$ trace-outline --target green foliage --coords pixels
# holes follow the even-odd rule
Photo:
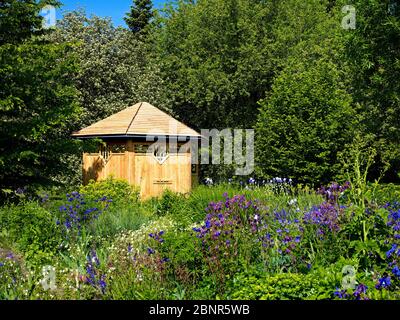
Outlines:
[[[132,186],[125,180],[120,179],[116,179],[112,177],[109,177],[105,180],[97,182],[92,179],[87,186],[81,186],[80,193],[84,194],[86,198],[93,201],[100,199],[105,196],[112,199],[113,202],[117,202],[134,203],[138,202],[139,198],[139,188]]]
[[[39,1],[33,0],[3,0],[0,4],[0,46],[6,43],[15,44],[19,44],[26,40],[30,39],[32,35],[37,36],[42,35],[44,31],[42,27],[43,18],[39,14],[40,10],[47,5],[52,5],[56,7],[60,6],[60,2],[56,0],[43,0]]]
[[[347,65],[341,61],[342,49],[339,41],[340,37],[335,32],[335,21],[328,21],[316,28],[318,32],[324,32],[326,36],[317,43],[313,37],[310,41],[300,43],[294,51],[293,55],[287,60],[287,65],[277,77],[274,82],[271,94],[268,98],[260,102],[261,112],[258,118],[257,131],[257,150],[260,174],[267,177],[282,176],[295,179],[298,181],[312,183],[323,182],[328,183],[337,173],[341,166],[337,158],[338,154],[347,143],[351,142],[356,118],[351,96],[348,92],[349,78]]]
[[[313,299],[313,300],[330,298],[332,295],[332,288],[327,288],[318,277],[311,275],[285,273],[266,277],[267,278],[257,278],[253,276],[238,275],[233,281],[232,293],[228,298],[241,300],[245,299],[256,300],[302,300]]]
[[[400,126],[398,115],[400,111],[400,66],[398,58],[400,54],[400,9],[398,1],[388,0],[383,1],[377,0],[357,0],[351,2],[357,9],[357,20],[356,29],[348,32],[344,38],[346,49],[346,58],[351,64],[351,72],[354,76],[352,100],[360,104],[360,114],[363,120],[364,134],[374,134],[374,140],[377,145],[377,160],[372,169],[373,176],[377,178],[381,176],[381,171],[390,163],[390,170],[386,172],[385,179],[389,181],[398,181],[399,154]],[[339,11],[342,4],[349,4],[345,1],[338,1],[337,7]]]
[[[151,0],[133,0],[133,4],[131,7],[130,11],[124,19],[128,26],[130,30],[134,33],[143,33],[149,25],[154,15],[152,8],[153,6]]]
[[[19,250],[24,253],[27,259],[32,262],[50,261],[56,252],[61,242],[61,234],[56,225],[55,218],[52,214],[40,206],[35,202],[22,202],[21,204],[4,207],[0,210],[0,229],[2,234]]]
[[[18,46],[7,44],[0,46],[0,85],[3,89],[0,93],[1,122],[0,157],[0,178],[2,186],[22,186],[27,183],[43,182],[52,179],[47,178],[65,169],[58,165],[61,157],[74,147],[74,143],[67,138],[69,126],[73,120],[77,118],[79,110],[76,99],[77,93],[71,79],[74,75],[77,67],[71,53],[70,46],[65,45],[43,44],[27,42]],[[60,62],[60,57],[64,58]]]
[[[62,43],[75,43],[74,52],[77,56],[80,67],[79,73],[75,79],[75,83],[81,93],[80,99],[83,109],[83,113],[76,125],[78,129],[105,118],[139,101],[145,101],[153,104],[161,108],[167,108],[167,104],[163,97],[162,86],[163,81],[160,77],[159,66],[153,61],[150,47],[133,36],[128,30],[114,27],[109,19],[94,16],[87,18],[84,11],[73,11],[66,14],[50,37],[54,41]]]
[[[0,179],[2,187],[21,187],[25,184],[44,183],[60,171],[59,163],[64,154],[74,149],[74,144],[67,138],[72,121],[76,120],[78,115],[77,93],[72,80],[76,73],[77,69],[75,58],[71,53],[71,46],[50,43],[37,36],[44,33],[41,24],[43,19],[39,14],[40,9],[46,4],[57,5],[59,1],[25,1],[14,0],[1,2],[0,9],[1,20],[0,25],[0,85],[2,89],[0,93],[0,135]]]
[[[154,40],[159,53],[159,58],[164,76],[168,81],[165,85],[169,95],[174,102],[174,112],[181,120],[195,128],[204,128],[249,127],[253,123],[258,99],[263,96],[270,80],[271,66],[268,55],[269,51],[268,38],[263,37],[269,16],[273,14],[274,5],[250,0],[203,0],[199,1],[178,1],[176,6],[167,6],[158,22],[161,27],[155,33]]]

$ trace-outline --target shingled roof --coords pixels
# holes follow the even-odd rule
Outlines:
[[[72,136],[77,138],[104,137],[121,137],[155,135],[177,136],[196,137],[200,137],[200,134],[175,119],[166,113],[146,102],[141,102],[119,112],[109,117],[79,131],[73,133]]]

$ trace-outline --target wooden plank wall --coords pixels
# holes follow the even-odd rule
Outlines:
[[[167,188],[173,191],[185,194],[191,191],[192,187],[197,184],[197,174],[192,174],[191,158],[190,153],[170,154],[166,161],[161,165],[153,156],[144,154],[135,154],[133,151],[133,143],[129,142],[127,150],[124,154],[112,154],[106,163],[99,154],[83,154],[83,180],[85,185],[92,179],[96,181],[101,181],[112,175],[116,178],[127,180],[130,184],[135,185],[140,187],[142,199],[160,196]]]
[[[191,173],[190,154],[188,153],[182,154],[170,155],[166,161],[162,165],[155,159],[151,156],[139,154],[135,156],[135,180],[134,184],[141,186],[141,197],[144,199],[154,196],[160,195],[167,189],[181,193],[188,193],[191,191],[192,179]]]

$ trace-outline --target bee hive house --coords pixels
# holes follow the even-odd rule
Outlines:
[[[189,193],[198,180],[198,165],[191,165],[190,139],[200,139],[200,134],[148,103],[143,102],[130,107],[92,125],[72,134],[72,137],[80,139],[100,138],[104,142],[96,153],[83,153],[83,181],[86,185],[90,180],[101,181],[112,175],[114,178],[127,180],[131,185],[140,187],[140,194],[142,199],[160,196],[167,189],[181,193]]]

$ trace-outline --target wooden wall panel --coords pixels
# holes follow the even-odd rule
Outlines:
[[[141,195],[142,199],[146,199],[159,196],[167,189],[180,193],[186,193],[190,192],[195,181],[191,181],[197,178],[197,175],[192,175],[191,162],[191,158],[190,153],[170,154],[166,161],[161,164],[151,155],[134,153],[132,143],[128,143],[128,150],[123,154],[113,154],[109,157],[108,161],[104,161],[99,154],[83,154],[83,180],[85,185],[92,179],[96,181],[101,181],[112,175],[116,178],[126,180],[132,185],[140,186]]]

